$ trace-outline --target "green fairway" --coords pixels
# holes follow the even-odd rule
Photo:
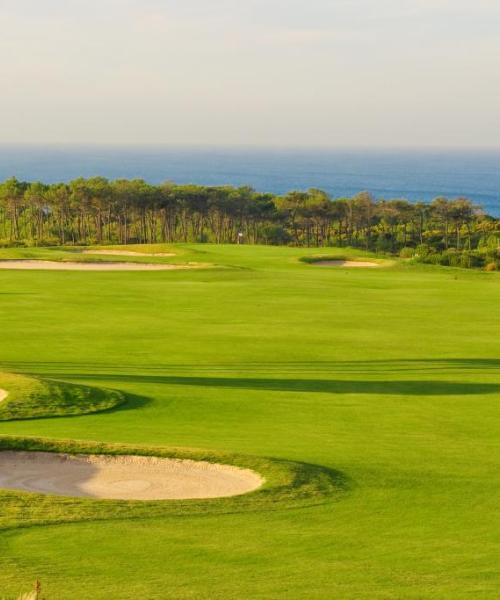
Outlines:
[[[211,268],[152,272],[0,271],[1,371],[35,377],[18,385],[55,385],[59,391],[46,404],[57,418],[32,418],[6,414],[13,397],[0,404],[1,447],[47,447],[76,451],[122,451],[126,444],[145,453],[196,457],[250,467],[266,476],[266,487],[247,496],[213,501],[176,501],[141,503],[64,499],[0,491],[0,598],[14,598],[40,578],[47,600],[279,599],[370,600],[497,599],[500,587],[500,443],[500,274],[387,261],[378,268],[327,268],[300,259],[320,256],[364,259],[360,250],[201,245],[153,246],[152,252],[177,252],[175,258],[128,257],[134,262],[198,262]],[[0,258],[76,259],[74,250],[0,249]],[[119,257],[86,255],[81,260],[125,260]],[[0,389],[13,385],[12,375],[0,375]],[[71,391],[86,405],[71,409]],[[31,395],[35,417],[37,395]]]

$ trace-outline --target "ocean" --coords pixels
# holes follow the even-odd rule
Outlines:
[[[353,150],[222,148],[80,146],[0,146],[0,180],[13,175],[23,180],[38,180],[49,183],[99,175],[111,178],[142,178],[154,184],[168,180],[178,183],[249,185],[260,191],[280,194],[290,190],[303,190],[313,187],[323,189],[334,197],[350,196],[362,190],[370,191],[378,199],[406,198],[412,201],[429,201],[438,196],[452,197],[465,196],[483,207],[490,214],[500,217],[500,150],[482,151],[418,150]]]

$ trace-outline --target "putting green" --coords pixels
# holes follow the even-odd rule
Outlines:
[[[141,501],[70,498],[5,490],[0,492],[0,595],[13,598],[40,577],[47,600],[101,600],[227,598],[342,600],[460,600],[470,598],[497,600],[500,571],[498,495],[500,491],[498,429],[500,417],[500,323],[496,317],[500,286],[500,274],[395,262],[390,268],[368,269],[316,268],[300,260],[303,256],[378,261],[377,257],[350,250],[201,245],[155,246],[154,252],[176,252],[172,259],[219,265],[212,269],[151,272],[4,271],[0,272],[1,368],[46,382],[120,391],[127,400],[115,410],[54,418],[1,421],[1,446],[4,450],[84,454],[129,454],[208,461],[250,469],[266,478],[263,487],[239,496],[203,500]],[[71,249],[0,249],[0,258],[71,260]],[[12,401],[9,393],[0,410]],[[0,389],[12,388],[2,379]]]

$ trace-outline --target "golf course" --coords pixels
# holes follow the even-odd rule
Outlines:
[[[45,600],[246,600],[466,600],[496,600],[500,587],[500,272],[432,265],[350,249],[182,243],[97,247],[0,248],[0,600],[14,600],[40,580]],[[169,488],[161,478],[166,471],[176,480]]]

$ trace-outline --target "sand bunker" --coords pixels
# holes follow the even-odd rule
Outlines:
[[[67,270],[90,271],[157,271],[196,268],[195,265],[152,264],[125,262],[63,262],[39,260],[21,259],[19,260],[0,260],[0,269],[27,270]]]
[[[326,260],[322,261],[317,261],[312,264],[322,266],[347,267],[349,268],[354,267],[369,267],[371,268],[376,267],[380,267],[380,264],[372,262],[364,261],[335,260]]]
[[[133,251],[123,250],[85,250],[81,253],[83,254],[119,256],[130,256],[153,257],[170,257],[175,256],[175,253],[149,253]]]
[[[8,397],[8,392],[6,390],[0,389],[0,402],[1,402],[6,399],[7,395]]]
[[[0,488],[69,496],[109,499],[141,500],[192,499],[225,497],[243,494],[256,489],[262,485],[263,479],[253,471],[230,466],[198,461],[138,456],[74,455],[37,452],[1,451],[0,456]]]

